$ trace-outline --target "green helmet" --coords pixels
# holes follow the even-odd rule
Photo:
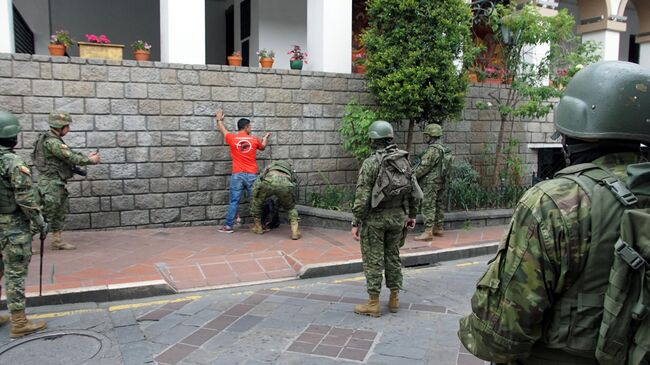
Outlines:
[[[377,120],[370,125],[368,133],[370,139],[374,139],[393,138],[394,136],[392,127],[390,123],[381,120]]]
[[[441,137],[442,135],[442,129],[440,125],[438,124],[432,123],[425,126],[423,134],[433,137]]]
[[[8,112],[0,111],[0,139],[7,139],[16,137],[21,130],[21,127],[17,119],[13,114]]]
[[[613,139],[646,142],[650,141],[650,70],[633,63],[617,61],[603,61],[591,65],[578,72],[569,83],[554,113],[554,122],[558,131],[567,136],[579,139]]]
[[[269,170],[276,170],[281,171],[289,175],[291,175],[293,170],[292,166],[290,162],[285,160],[279,160],[273,162],[268,166]]]
[[[50,127],[55,128],[62,128],[68,125],[73,122],[72,121],[71,116],[66,112],[55,112],[57,111],[50,113],[49,117],[48,118],[48,123]]]

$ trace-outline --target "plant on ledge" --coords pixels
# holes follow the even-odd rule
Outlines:
[[[275,54],[273,50],[272,50],[261,49],[257,51],[257,56],[258,54],[260,64],[262,68],[271,68],[273,64],[274,60]]]
[[[112,42],[103,34],[98,36],[93,34],[85,34],[85,36],[87,40],[87,42],[92,43],[106,44],[110,44]]]
[[[98,36],[94,34],[85,34],[87,42],[78,42],[80,57],[85,58],[107,59],[118,60],[122,60],[123,56],[123,51],[124,45],[116,44],[111,44],[111,41],[103,34]]]
[[[146,42],[141,40],[136,40],[131,46],[134,52],[134,58],[138,61],[147,61],[149,58],[150,54],[150,50],[152,46]]]
[[[242,64],[242,56],[240,51],[235,51],[231,55],[227,57],[228,63],[228,65],[233,66],[241,66]]]
[[[306,59],[307,55],[307,52],[302,51],[300,46],[298,45],[294,45],[292,50],[291,50],[286,54],[291,54],[290,63],[290,68],[293,69],[298,69],[298,70],[302,69],[303,65],[308,63]]]
[[[70,47],[73,43],[73,41],[69,35],[69,32],[64,30],[59,30],[53,35],[51,35],[49,45],[48,47],[50,55],[57,56],[64,56],[67,47]]]

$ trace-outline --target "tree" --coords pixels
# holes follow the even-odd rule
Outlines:
[[[576,45],[580,40],[573,35],[574,18],[564,9],[560,10],[556,16],[543,16],[535,5],[527,4],[519,9],[514,2],[510,5],[497,5],[495,11],[490,15],[489,22],[495,34],[503,46],[503,70],[499,70],[505,83],[512,81],[506,89],[498,88],[488,94],[489,101],[477,104],[481,108],[495,107],[500,116],[500,124],[493,162],[492,184],[496,186],[499,182],[500,170],[503,165],[503,149],[512,139],[512,127],[510,138],[506,141],[505,125],[521,118],[540,118],[546,116],[552,109],[555,101],[562,93],[561,89],[547,85],[546,81],[550,75],[553,80],[564,86],[579,67],[598,60],[596,53],[597,46],[592,43]],[[539,61],[532,56],[533,46],[549,44],[549,50]],[[562,70],[569,70],[565,74]]]
[[[475,49],[470,36],[472,17],[470,6],[463,0],[369,0],[368,7],[369,27],[361,38],[366,50],[366,78],[369,89],[377,100],[379,117],[393,121],[408,120],[407,150],[411,149],[414,123],[440,123],[458,118],[464,107],[464,96],[468,86],[464,66],[474,59]]]

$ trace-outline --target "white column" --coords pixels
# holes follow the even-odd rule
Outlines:
[[[351,73],[352,37],[352,0],[308,0],[307,9],[307,49],[309,53],[310,70],[343,73]]]
[[[582,34],[582,42],[590,41],[594,41],[600,44],[601,50],[602,60],[619,60],[619,53],[620,33],[616,31],[608,30],[600,30],[602,31],[593,32]]]
[[[161,53],[161,62],[196,64],[205,64],[206,60],[205,43],[205,0],[160,0]]]
[[[0,53],[14,53],[15,51],[14,35],[13,14],[13,5],[12,0],[0,0]]]
[[[644,43],[640,44],[639,64],[644,67],[649,68],[650,68],[650,42],[646,43]]]

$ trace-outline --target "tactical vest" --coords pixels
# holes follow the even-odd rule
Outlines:
[[[616,175],[605,169],[590,163],[572,166],[562,170],[556,174],[557,178],[569,179],[579,185],[589,198],[591,203],[591,240],[587,259],[577,280],[560,297],[555,299],[553,307],[547,315],[542,342],[534,347],[529,358],[520,362],[526,365],[543,365],[550,364],[561,365],[600,364],[596,359],[597,347],[603,347],[598,342],[603,332],[602,325],[604,309],[613,304],[606,300],[606,293],[611,285],[610,274],[614,275],[612,270],[617,256],[621,255],[619,246],[621,220],[625,213],[633,209],[650,208],[650,196],[636,196]],[[543,184],[538,186],[559,206],[563,203],[557,200]],[[628,171],[635,166],[645,166],[646,171],[650,171],[650,165],[646,164],[628,165]],[[571,224],[566,216],[561,216],[564,226],[568,228]],[[624,353],[614,364],[623,364],[625,357]],[[633,334],[634,328],[630,327],[628,331]],[[646,189],[649,182],[645,181]],[[613,345],[608,343],[605,347]]]
[[[65,181],[73,177],[73,173],[72,171],[73,165],[52,155],[45,147],[45,142],[49,139],[59,139],[47,132],[43,132],[39,136],[34,145],[34,148],[32,154],[32,159],[36,168],[42,175],[52,177],[58,177]]]
[[[11,177],[8,170],[13,167],[15,155],[6,149],[0,149],[0,214],[11,214],[17,210],[17,205],[15,199],[15,193],[10,181]]]

